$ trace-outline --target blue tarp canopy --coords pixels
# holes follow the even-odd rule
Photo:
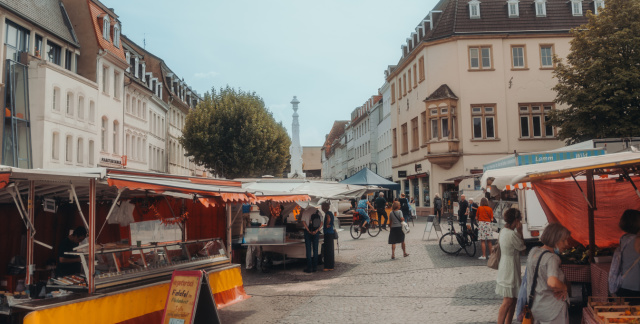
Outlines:
[[[365,168],[348,178],[339,183],[367,186],[377,186],[385,188],[392,190],[400,190],[400,184],[390,181],[378,175],[367,168]]]

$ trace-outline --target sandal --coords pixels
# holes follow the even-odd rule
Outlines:
[[[409,254],[407,253],[405,253],[404,256],[405,257],[409,256]]]

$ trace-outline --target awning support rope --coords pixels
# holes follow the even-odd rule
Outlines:
[[[583,190],[577,181],[577,180],[574,175],[572,171],[571,173],[570,173],[573,179],[580,191],[583,196],[589,207],[593,209],[593,208],[592,204],[591,204]]]

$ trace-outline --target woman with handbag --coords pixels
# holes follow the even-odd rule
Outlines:
[[[523,238],[522,229],[522,216],[520,210],[513,208],[509,208],[504,214],[503,218],[506,223],[503,229],[500,231],[499,242],[501,254],[496,282],[497,282],[495,292],[504,298],[499,310],[498,319],[498,324],[508,323],[512,323],[513,318],[517,301],[518,294],[521,282],[521,273],[520,252],[526,249]]]
[[[334,240],[336,236],[336,231],[334,225],[334,217],[333,213],[329,209],[330,205],[330,201],[326,201],[322,203],[321,208],[325,215],[324,229],[323,232],[324,232],[323,251],[324,267],[323,271],[330,271],[334,270],[335,263],[334,244]]]
[[[494,219],[493,214],[492,208],[488,206],[488,198],[482,198],[479,206],[476,212],[476,217],[478,221],[478,240],[481,240],[482,256],[478,259],[483,260],[487,259],[487,254],[492,250],[493,230],[490,222]],[[488,250],[486,248],[488,244]]]
[[[403,214],[400,210],[400,202],[394,201],[392,207],[392,211],[389,217],[391,221],[391,227],[388,240],[388,244],[392,244],[392,254],[391,259],[395,259],[395,244],[401,243],[402,248],[404,257],[410,256],[406,251],[406,246],[404,241],[405,239],[405,235],[402,229],[402,222],[404,222]]]
[[[529,252],[527,263],[527,282],[529,283],[527,287],[529,308],[533,317],[534,323],[547,324],[562,324],[569,323],[567,296],[567,287],[564,283],[564,274],[561,268],[561,260],[558,254],[568,247],[568,240],[570,236],[570,231],[558,223],[551,223],[545,229],[539,240],[544,244],[542,247],[535,247]],[[535,283],[535,289],[531,288]]]
[[[620,269],[621,279],[619,288],[616,292],[616,296],[621,297],[640,297],[640,211],[629,209],[624,212],[619,221],[619,228],[626,233],[620,239]]]

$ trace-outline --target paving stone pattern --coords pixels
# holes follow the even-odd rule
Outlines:
[[[340,234],[340,252],[336,251],[336,270],[327,272],[303,273],[305,263],[287,264],[285,271],[278,265],[269,273],[260,273],[255,270],[242,270],[246,293],[252,296],[248,300],[226,307],[219,311],[222,323],[435,323],[495,323],[502,299],[494,293],[497,271],[487,268],[486,261],[478,260],[480,244],[475,258],[468,257],[464,252],[457,256],[446,255],[440,249],[433,233],[430,240],[421,240],[426,220],[420,219],[406,238],[409,257],[403,258],[400,246],[396,246],[396,260],[391,260],[391,247],[387,244],[388,232],[383,231],[378,237],[373,238],[366,234],[354,241],[349,235],[347,226]]]

